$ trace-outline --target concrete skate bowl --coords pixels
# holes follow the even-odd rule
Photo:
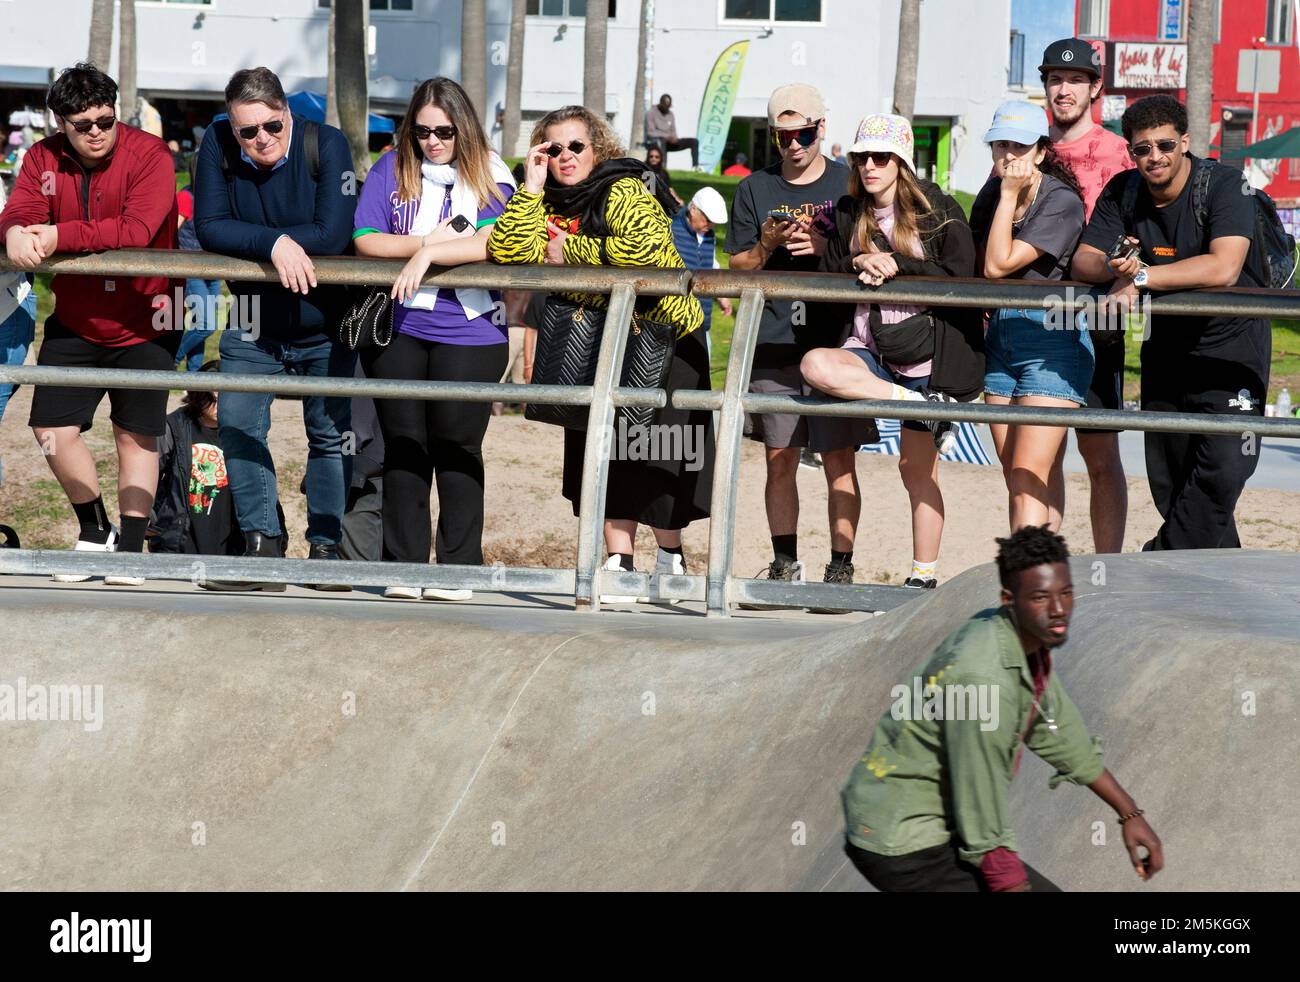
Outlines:
[[[214,596],[168,590],[115,591],[97,584],[58,589],[20,577],[0,577],[0,685],[103,685],[102,722],[0,721],[0,748],[10,792],[0,799],[0,864],[6,889],[745,889],[856,890],[866,885],[844,858],[838,789],[890,701],[889,688],[958,624],[996,597],[994,570],[984,566],[880,618],[744,616],[721,622],[682,612],[581,614],[538,606],[404,604],[318,595]],[[1300,699],[1300,557],[1280,554],[1205,553],[1074,560],[1078,598],[1071,640],[1055,663],[1091,730],[1105,738],[1108,762],[1164,839],[1168,869],[1148,887],[1132,876],[1113,816],[1086,788],[1046,788],[1049,768],[1027,754],[1011,802],[1024,858],[1069,889],[1296,889],[1300,817],[1295,801]]]

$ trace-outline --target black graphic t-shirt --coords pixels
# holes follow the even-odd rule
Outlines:
[[[209,555],[236,555],[239,538],[234,520],[224,454],[220,445],[218,430],[200,423],[195,425],[195,438],[191,448],[191,470],[187,499],[190,532],[188,545],[194,553]]]
[[[1221,165],[1214,168],[1208,190],[1206,228],[1199,229],[1192,201],[1194,181],[1190,175],[1178,199],[1164,207],[1156,207],[1144,181],[1140,181],[1131,227],[1126,233],[1141,240],[1141,260],[1151,266],[1170,264],[1209,253],[1213,238],[1238,236],[1253,240],[1255,203],[1238,170]],[[1267,372],[1270,348],[1268,321],[1231,316],[1187,317],[1165,315],[1152,317],[1150,347],[1177,353],[1211,353],[1218,358],[1246,361]],[[1123,229],[1122,203],[1129,176],[1128,172],[1114,176],[1101,194],[1081,242],[1107,253]],[[1262,287],[1258,248],[1253,242],[1235,286]],[[1189,155],[1190,166],[1195,169],[1197,159]]]
[[[783,179],[779,162],[744,179],[736,190],[724,250],[732,255],[752,249],[759,242],[762,226],[772,210],[811,220],[815,228],[828,238],[834,231],[834,204],[848,192],[849,168],[824,156],[825,171],[815,182],[804,185],[791,184]],[[758,345],[796,345],[793,304],[788,301],[767,301],[758,336]],[[784,272],[793,271],[816,272],[821,259],[815,255],[795,257],[782,246],[770,256],[764,269]]]

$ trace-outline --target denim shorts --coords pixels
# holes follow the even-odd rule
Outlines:
[[[865,347],[848,347],[843,349],[859,357],[876,376],[886,381],[897,384],[907,390],[916,391],[929,383],[930,375],[913,377],[896,374],[886,367],[872,351]],[[902,420],[901,428],[928,433],[928,428],[925,423],[917,420]]]
[[[1071,330],[1053,330],[1046,325],[1046,311],[1031,309],[999,309],[992,314],[985,344],[986,358],[985,393],[1009,398],[1036,396],[1072,401],[1081,406],[1087,405],[1087,394],[1094,372],[1094,350],[1084,313],[1080,310]]]

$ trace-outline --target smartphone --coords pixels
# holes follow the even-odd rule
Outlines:
[[[1108,253],[1108,258],[1113,261],[1124,261],[1139,255],[1141,245],[1122,232],[1118,237]]]
[[[786,210],[774,209],[767,212],[767,218],[779,224],[797,223],[797,218]]]
[[[471,226],[471,222],[463,215],[458,214],[452,220],[449,227],[458,234],[463,232]]]

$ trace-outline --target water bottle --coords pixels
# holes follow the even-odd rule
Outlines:
[[[1278,395],[1275,406],[1275,415],[1279,417],[1290,417],[1292,413],[1292,407],[1291,398],[1288,390],[1284,387]]]

